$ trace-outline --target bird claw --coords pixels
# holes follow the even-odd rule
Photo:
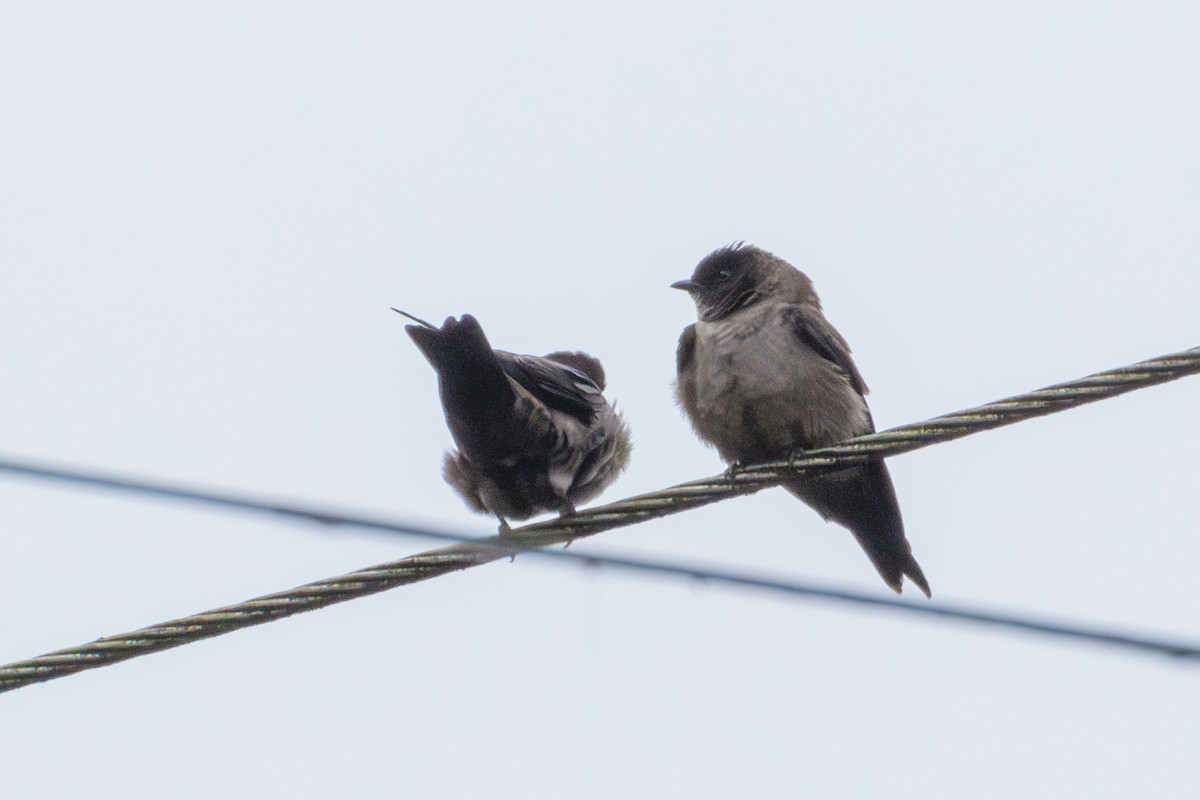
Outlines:
[[[562,498],[559,511],[559,516],[560,520],[576,516],[578,512],[571,501],[566,498]],[[574,539],[569,537],[564,544],[564,549],[569,548]]]

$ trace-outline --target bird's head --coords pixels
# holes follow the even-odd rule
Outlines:
[[[699,318],[703,321],[714,321],[726,318],[769,297],[789,302],[819,304],[810,280],[801,272],[772,254],[759,248],[739,242],[716,250],[700,261],[690,279],[674,282],[671,287],[689,292],[696,304]]]

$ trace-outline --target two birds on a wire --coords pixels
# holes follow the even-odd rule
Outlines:
[[[683,331],[677,350],[676,396],[694,429],[734,469],[743,464],[780,460],[876,430],[864,397],[868,390],[843,338],[825,318],[809,277],[783,260],[756,247],[737,244],[714,251],[699,263],[691,278],[671,285],[692,295],[699,319]],[[619,413],[604,399],[605,376],[599,361],[583,352],[555,352],[541,358],[493,349],[474,317],[447,318],[441,329],[401,311],[416,323],[405,329],[436,371],[446,420],[458,450],[445,454],[443,476],[474,511],[496,515],[506,530],[508,519],[522,520],[546,510],[573,515],[577,506],[599,495],[627,466],[631,448],[629,430]],[[892,482],[883,460],[851,467],[788,477],[782,485],[824,517],[849,529],[888,586],[899,593],[906,576],[929,597],[929,584],[911,553]]]

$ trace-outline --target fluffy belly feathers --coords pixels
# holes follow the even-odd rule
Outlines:
[[[794,335],[776,320],[763,320],[761,325],[732,327],[721,323],[698,323],[696,329],[696,426],[701,435],[715,444],[724,459],[744,462],[782,457],[794,450],[811,449],[869,431],[872,427],[865,401],[857,394],[844,372],[806,347],[798,358]]]

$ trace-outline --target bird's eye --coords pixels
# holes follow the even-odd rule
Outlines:
[[[718,276],[717,276],[719,280],[726,280],[730,278],[732,273],[729,268],[723,268],[718,271]]]

